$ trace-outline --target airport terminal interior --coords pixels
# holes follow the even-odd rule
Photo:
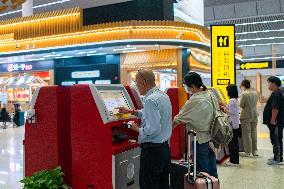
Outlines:
[[[1,106],[0,121],[0,189],[48,189],[61,188],[84,189],[172,189],[202,188],[215,189],[284,189],[284,165],[281,157],[281,129],[278,129],[278,140],[272,126],[279,128],[284,126],[284,0],[0,0],[0,102]],[[208,142],[217,165],[218,182],[214,182],[215,177],[193,172],[201,167],[197,156],[194,160],[194,152],[187,136],[189,128],[198,128],[182,122],[176,127],[171,127],[171,136],[165,141],[155,142],[154,138],[161,134],[165,125],[161,124],[161,133],[145,133],[145,127],[153,126],[149,118],[148,100],[155,91],[149,87],[148,94],[142,91],[141,86],[149,86],[149,71],[160,94],[167,94],[172,109],[160,110],[160,113],[171,112],[171,124],[179,113],[196,95],[191,86],[187,86],[188,73],[193,72],[198,74],[207,90],[219,104],[223,115],[229,115],[230,123],[225,123],[234,134],[226,144],[216,140],[211,131],[207,131],[211,138]],[[165,143],[172,153],[167,187],[146,187],[141,169],[147,161],[145,150],[162,147]],[[248,111],[244,104],[251,106],[252,102],[242,100],[247,93],[256,95],[257,124],[256,129],[257,151],[246,152],[254,136],[248,142],[244,119],[253,119],[249,108],[249,116],[245,118],[242,112]],[[237,120],[239,128],[236,136],[230,112],[231,95],[227,86],[236,88],[238,98],[236,102],[238,107]],[[232,163],[233,140],[238,144],[236,153],[239,158],[239,164]],[[271,110],[269,123],[265,123],[267,108]],[[216,125],[212,117],[211,129]],[[130,110],[122,113],[121,107]],[[142,126],[135,131],[135,124]],[[199,143],[199,131],[195,129]],[[273,101],[277,92],[277,102]],[[243,81],[249,82],[249,88]]]

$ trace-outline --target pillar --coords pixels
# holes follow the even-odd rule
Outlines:
[[[26,0],[25,3],[22,4],[22,16],[24,17],[28,16],[32,16],[33,14],[33,0]]]

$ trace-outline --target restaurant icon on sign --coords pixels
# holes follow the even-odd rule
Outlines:
[[[217,36],[217,47],[229,47],[229,36]]]

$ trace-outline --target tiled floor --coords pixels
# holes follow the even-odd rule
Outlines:
[[[259,124],[258,128],[259,138],[258,142],[260,158],[241,158],[241,167],[238,168],[234,167],[227,167],[219,166],[218,169],[222,189],[284,189],[284,165],[280,166],[269,166],[266,164],[268,157],[269,159],[272,155],[271,145],[268,139],[268,129],[263,125]],[[24,135],[24,128],[11,128],[11,127],[6,130],[0,129],[0,189],[21,189],[20,184],[17,182],[23,177],[23,152],[22,143]]]
[[[261,124],[262,119],[260,115],[258,127],[258,142],[259,158],[248,158],[240,157],[240,167],[230,167],[218,166],[218,172],[220,179],[222,189],[284,189],[284,165],[271,166],[267,165],[267,160],[273,157],[272,151],[272,147],[269,138],[269,132],[267,126]]]
[[[16,128],[9,127],[8,129],[4,130],[0,127],[0,189],[17,189],[21,188],[19,183],[18,181],[22,179],[23,175],[23,141],[22,143],[24,136],[24,127]]]

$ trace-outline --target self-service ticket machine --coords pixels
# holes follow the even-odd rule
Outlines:
[[[71,185],[71,148],[70,139],[71,135],[70,110],[71,105],[70,98],[70,87],[46,86],[37,90],[32,99],[31,104],[31,108],[28,113],[28,119],[25,125],[24,152],[24,168],[25,176],[30,176],[36,172],[48,169],[53,169],[60,165],[65,175],[65,182],[69,185]]]
[[[170,141],[170,146],[172,159],[178,160],[182,159],[184,155],[185,145],[185,128],[183,125],[179,125],[173,130]],[[179,112],[180,109],[185,103],[189,96],[185,93],[184,88],[169,88],[165,91],[168,96],[169,96],[172,106],[172,117],[176,116]],[[141,109],[143,108],[143,104],[140,96],[137,90],[134,86],[125,86],[125,87],[129,94],[134,104],[136,110],[137,109]]]
[[[139,175],[140,149],[137,140],[137,133],[132,132],[124,123],[131,121],[137,121],[136,117],[130,114],[122,115],[115,108],[123,106],[133,109],[134,105],[124,86],[120,85],[76,85],[71,88],[71,135],[72,157],[72,189],[79,189],[87,188],[94,189],[134,189],[139,188]]]
[[[183,157],[184,153],[184,142],[185,144],[184,137],[184,126],[180,125],[178,125],[172,132],[172,134],[170,142],[171,155],[173,159],[180,159]],[[180,108],[179,107],[179,92],[178,88],[170,88],[166,90],[166,94],[169,96],[172,106],[172,117],[176,116],[179,112]]]

